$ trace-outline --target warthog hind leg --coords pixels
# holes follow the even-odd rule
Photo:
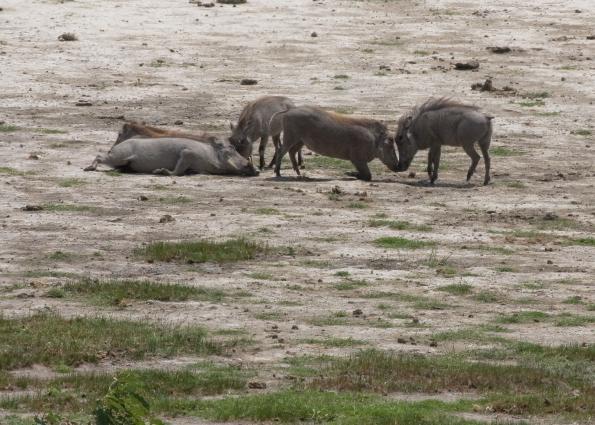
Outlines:
[[[469,181],[474,173],[479,161],[480,157],[480,156],[476,151],[473,144],[466,144],[462,147],[470,158],[471,158],[472,162],[467,174],[467,181]]]
[[[193,162],[197,159],[195,153],[188,149],[184,149],[180,152],[180,156],[176,164],[175,168],[171,171],[165,168],[156,169],[151,173],[155,174],[172,175],[179,176],[183,175],[190,169]]]
[[[272,137],[273,141],[274,149],[274,155],[267,168],[271,168],[275,164],[277,155],[278,155],[279,149],[281,142],[280,135],[276,135]]]
[[[84,171],[96,171],[98,164],[103,163],[105,159],[105,156],[101,154],[100,154],[96,156],[96,157],[90,165],[84,168]]]
[[[484,160],[485,170],[484,185],[489,184],[490,180],[490,175],[491,159],[489,154],[489,150],[492,134],[491,127],[490,125],[490,129],[486,135],[480,139],[478,143],[483,155]]]
[[[429,149],[428,152],[427,169],[428,179],[431,180],[432,176],[432,170],[433,162],[432,153],[432,149]]]

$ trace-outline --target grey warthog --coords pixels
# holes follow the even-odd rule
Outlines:
[[[468,182],[475,171],[480,158],[474,147],[476,141],[483,154],[485,166],[484,186],[490,182],[490,162],[489,149],[492,133],[492,122],[493,117],[479,112],[478,107],[467,105],[445,98],[440,98],[429,100],[405,114],[399,120],[395,140],[399,154],[399,163],[397,171],[404,171],[408,169],[414,156],[418,150],[429,149],[427,171],[431,184],[437,180],[442,145],[461,146],[470,157],[472,162],[467,174]]]
[[[216,174],[230,174],[254,176],[258,174],[253,165],[239,154],[229,143],[218,142],[208,143],[199,143],[195,140],[179,138],[132,138],[115,145],[105,155],[101,154],[97,156],[91,165],[85,168],[85,171],[94,171],[100,163],[114,168],[143,173],[174,175],[180,176],[189,173]]]
[[[229,139],[230,143],[246,158],[250,158],[253,150],[252,144],[260,137],[259,154],[259,166],[262,170],[265,165],[264,155],[269,136],[272,136],[275,149],[275,155],[269,164],[269,168],[275,163],[276,157],[280,143],[280,135],[283,130],[280,119],[271,119],[277,112],[284,111],[295,107],[294,103],[287,97],[277,96],[265,96],[249,103],[245,106],[240,115],[237,125],[230,124],[232,133]],[[300,151],[299,156],[300,165],[303,163]]]
[[[281,160],[288,151],[295,172],[300,175],[298,164],[295,158],[295,154],[304,145],[316,153],[335,158],[351,161],[358,172],[349,174],[365,181],[371,180],[371,173],[367,163],[378,157],[391,171],[396,171],[398,162],[393,139],[388,135],[388,131],[385,125],[378,121],[370,119],[350,117],[326,111],[317,107],[306,106],[295,108],[276,114],[282,118],[284,132],[283,143],[276,158],[275,174],[280,177]]]

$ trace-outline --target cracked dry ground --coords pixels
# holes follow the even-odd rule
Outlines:
[[[185,1],[0,1],[0,336],[0,424],[32,424],[34,415],[52,411],[84,424],[113,377],[129,372],[140,380],[155,415],[177,424],[281,422],[415,424],[506,422],[589,424],[593,421],[595,370],[594,219],[595,143],[593,139],[595,43],[591,38],[595,8],[591,0],[478,3],[467,1],[251,1],[237,6],[198,7]],[[492,144],[493,184],[482,187],[483,161],[470,184],[464,182],[469,160],[461,149],[444,148],[438,183],[432,188],[425,183],[425,151],[418,154],[409,173],[393,174],[375,161],[371,183],[346,178],[351,165],[306,152],[306,179],[297,180],[287,163],[279,181],[269,169],[254,178],[204,176],[164,177],[81,171],[99,151],[108,150],[124,117],[170,126],[181,119],[184,128],[208,130],[223,135],[245,102],[266,94],[285,94],[300,104],[316,104],[344,113],[381,118],[394,131],[398,115],[431,95],[448,96],[476,104],[496,117]],[[142,250],[158,242],[205,241],[232,241],[229,251],[246,242],[257,252],[237,262],[147,261]],[[470,87],[489,78],[500,91],[474,91]],[[477,59],[478,71],[456,71],[453,64]],[[76,33],[78,41],[57,41],[64,32]],[[511,47],[509,53],[495,54],[488,47]],[[256,78],[258,85],[240,86],[242,78]],[[23,210],[26,205],[42,207],[36,211]]]

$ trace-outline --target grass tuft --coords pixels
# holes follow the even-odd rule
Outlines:
[[[428,241],[414,240],[409,239],[400,237],[383,237],[375,240],[374,243],[377,246],[381,248],[396,249],[416,249],[435,246],[435,242]]]
[[[267,246],[257,242],[251,242],[244,238],[236,238],[221,242],[217,242],[205,240],[186,242],[158,242],[150,244],[137,250],[137,254],[143,257],[150,262],[170,262],[193,263],[215,262],[220,263],[233,262],[254,259],[257,255],[269,252],[269,248]]]

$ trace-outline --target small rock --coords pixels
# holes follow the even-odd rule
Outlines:
[[[174,123],[174,125],[183,125],[183,121],[181,120],[176,120]]]
[[[246,78],[240,81],[240,85],[254,85],[258,84],[258,81],[254,79],[250,79]]]
[[[436,341],[431,341],[429,345],[431,347],[437,347],[438,345]]]
[[[510,47],[504,46],[494,46],[490,47],[487,47],[487,50],[493,53],[500,54],[508,53],[512,51],[511,50]]]
[[[397,342],[400,344],[405,344],[408,342],[403,338],[399,338],[401,337],[397,338]]]
[[[558,215],[552,212],[546,212],[546,213],[543,218],[545,220],[552,221],[558,219],[559,217]]]
[[[488,78],[482,83],[476,83],[471,86],[472,90],[487,91],[495,91],[494,87],[493,86],[492,80]]]
[[[140,201],[148,201],[148,197],[144,195],[140,195],[137,199]]]
[[[72,33],[62,33],[58,38],[59,41],[77,41],[78,39],[76,35]]]
[[[353,316],[358,317],[362,316],[363,315],[363,311],[361,309],[357,309],[352,312]]]
[[[408,178],[414,178],[416,177],[416,173],[415,171],[411,171],[410,173],[409,171]]]
[[[40,159],[38,155],[36,154],[30,154],[28,158],[28,159],[33,160],[38,160]]]
[[[23,211],[42,211],[44,208],[42,206],[38,205],[29,205],[29,204],[22,208]]]
[[[259,382],[253,381],[248,383],[248,388],[253,389],[266,389],[267,387],[266,383],[262,382]]]
[[[455,64],[455,69],[458,70],[473,70],[478,69],[480,65],[478,61],[474,60],[470,60],[472,61],[464,62],[459,62]]]
[[[590,35],[585,38],[588,40],[595,40],[595,35]]]
[[[311,35],[311,37],[318,37],[318,34],[316,32],[312,32]]]
[[[546,252],[553,252],[553,248],[549,247],[545,247],[544,250]]]
[[[92,106],[94,104],[90,103],[92,102],[86,101],[81,100],[77,102],[76,101],[75,106],[84,107]]]
[[[165,214],[159,219],[159,223],[165,223],[174,222],[175,220],[171,215],[167,214]]]
[[[298,325],[292,325],[291,329],[293,330],[297,330],[299,329]]]
[[[547,260],[547,264],[550,265],[554,264],[553,263],[553,261],[551,260]]]

